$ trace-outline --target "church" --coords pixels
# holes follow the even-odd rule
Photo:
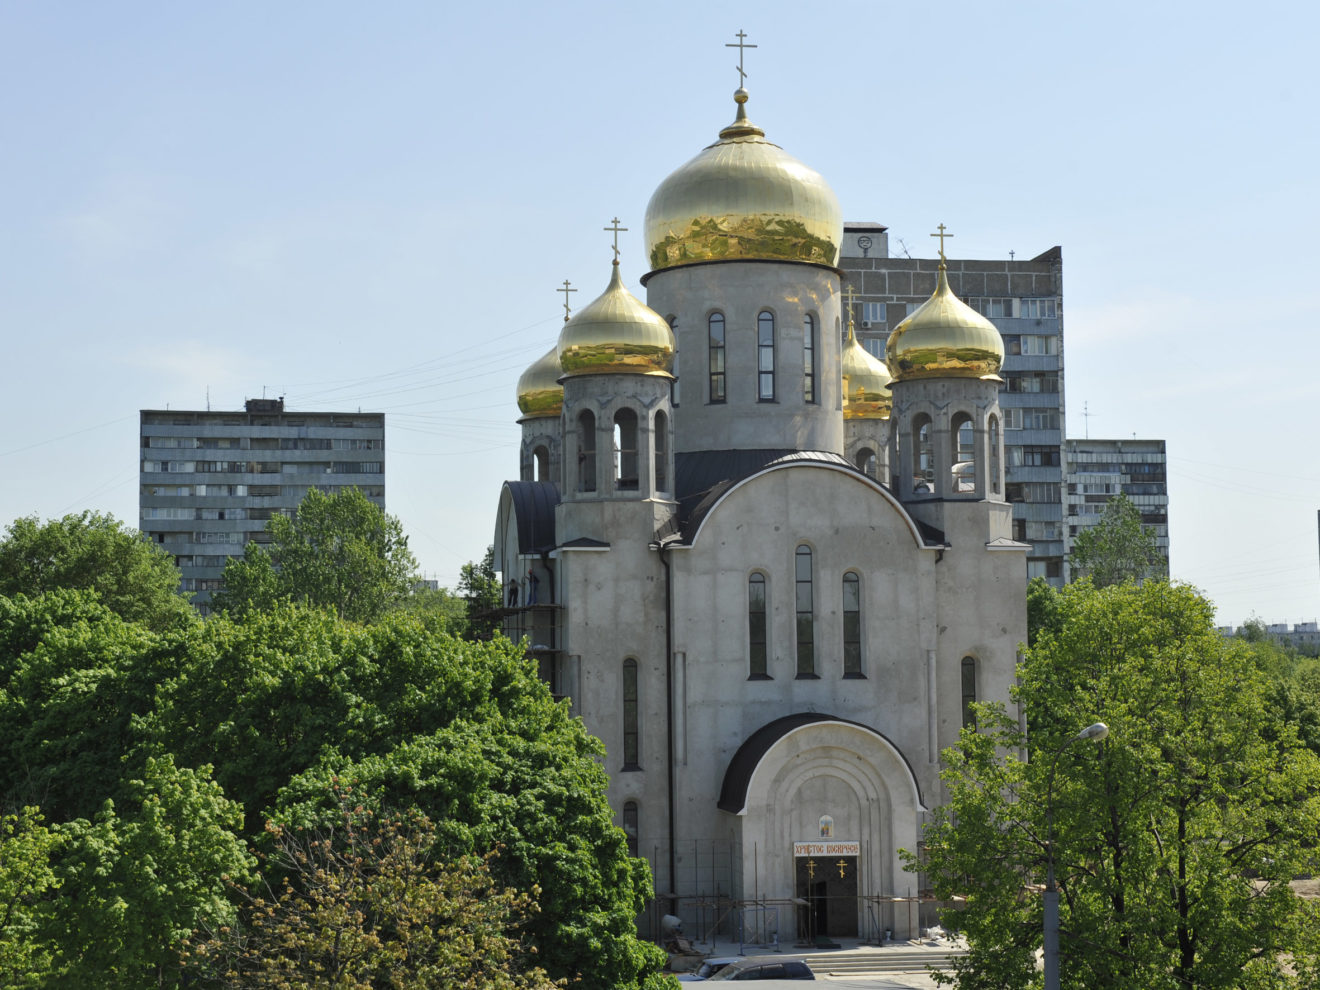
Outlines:
[[[1025,544],[1012,540],[998,394],[1004,350],[1000,332],[950,291],[942,259],[935,293],[891,333],[883,362],[859,345],[841,285],[842,211],[826,179],[770,141],[748,115],[748,91],[739,86],[732,121],[710,145],[659,183],[645,211],[645,303],[627,289],[617,246],[603,293],[566,319],[556,347],[530,365],[519,381],[520,474],[501,488],[493,545],[506,596],[505,633],[524,639],[552,688],[605,744],[611,805],[633,851],[653,865],[658,913],[678,915],[690,934],[716,926],[752,941],[917,935],[919,875],[906,869],[898,850],[918,850],[928,813],[942,801],[939,754],[969,721],[971,701],[1009,701],[1018,644],[1026,639]]]

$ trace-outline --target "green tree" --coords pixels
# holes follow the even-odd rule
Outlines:
[[[250,881],[255,862],[236,833],[241,825],[241,810],[210,780],[207,771],[177,768],[169,757],[146,760],[143,779],[131,781],[125,790],[124,815],[109,800],[93,820],[79,819],[56,827],[64,844],[53,866],[60,885],[59,896],[46,902],[44,928],[55,948],[56,985],[134,989],[180,983],[185,943],[197,928],[232,923],[237,914],[228,897],[229,883]]]
[[[283,599],[330,609],[341,618],[359,622],[372,622],[411,595],[416,564],[397,518],[388,515],[354,487],[330,496],[311,488],[293,517],[274,515],[265,526],[270,539],[270,551],[255,543],[249,543],[242,558],[232,558],[224,568],[224,589],[213,597],[214,607],[239,614],[270,609]]]
[[[564,983],[549,980],[517,932],[536,911],[537,888],[520,894],[500,887],[492,878],[486,858],[466,856],[446,861],[433,857],[434,832],[430,821],[418,813],[379,817],[346,801],[352,794],[337,793],[341,811],[335,829],[297,830],[271,825],[274,852],[265,858],[270,873],[284,878],[275,888],[266,882],[254,894],[237,888],[245,907],[243,923],[215,931],[197,941],[194,951],[200,973],[226,987],[286,990],[308,986],[456,990],[550,990]]]
[[[1083,530],[1075,538],[1070,560],[1074,580],[1089,576],[1096,587],[1104,587],[1129,579],[1138,580],[1167,573],[1167,563],[1157,545],[1155,537],[1143,526],[1138,509],[1123,493],[1108,502],[1098,523]]]
[[[42,824],[42,817],[37,808],[25,807],[18,814],[0,816],[0,986],[15,988],[40,986],[51,977],[52,947],[40,934],[40,913],[42,906],[59,887],[50,863],[59,838]]]
[[[1266,682],[1245,648],[1215,632],[1212,607],[1190,589],[1158,581],[1097,589],[1085,580],[1060,592],[1058,626],[1041,632],[1024,656],[1017,695],[1034,730],[1030,763],[1017,758],[1027,742],[1003,711],[982,705],[979,731],[964,731],[958,745],[945,753],[948,801],[927,831],[927,870],[938,897],[966,896],[965,906],[946,912],[947,922],[967,933],[972,952],[955,966],[960,988],[1031,986],[1042,927],[1040,895],[1047,845],[1046,790],[1057,753],[1057,775],[1053,782],[1054,856],[1060,891],[1065,987],[1306,987],[1283,963],[1289,954],[1301,972],[1312,972],[1320,946],[1314,939],[1315,914],[1292,893],[1290,880],[1313,866],[1313,848],[1320,821],[1320,762],[1267,706]],[[1079,729],[1099,719],[1111,727],[1106,743],[1065,745]]]
[[[36,516],[21,518],[6,526],[6,535],[0,542],[0,596],[33,595],[63,589],[87,589],[95,592],[105,605],[126,620],[160,631],[196,620],[196,614],[180,591],[180,574],[172,556],[109,515],[86,511],[41,524]]]
[[[491,639],[498,627],[498,620],[495,613],[503,604],[502,589],[494,568],[494,546],[488,548],[481,563],[471,562],[462,565],[457,590],[466,602],[467,636],[472,639],[483,640]]]

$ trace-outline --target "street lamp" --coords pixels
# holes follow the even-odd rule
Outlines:
[[[1047,880],[1044,895],[1044,990],[1059,990],[1059,956],[1058,939],[1059,931],[1058,892],[1055,881],[1054,864],[1052,789],[1059,759],[1067,748],[1074,742],[1081,740],[1102,741],[1108,736],[1109,729],[1104,723],[1098,722],[1087,727],[1069,739],[1054,753],[1048,777],[1046,810],[1047,818]]]

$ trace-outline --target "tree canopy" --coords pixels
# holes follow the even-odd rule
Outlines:
[[[416,565],[398,520],[385,512],[354,487],[330,496],[312,488],[300,504],[295,516],[274,515],[266,524],[270,550],[255,541],[247,545],[242,558],[231,558],[224,570],[224,589],[213,596],[214,607],[240,614],[255,610],[268,610],[284,599],[333,610],[341,619],[370,623],[408,598],[412,592]]]
[[[41,523],[36,516],[17,519],[6,527],[5,536],[0,542],[0,596],[37,595],[47,591],[87,589],[95,592],[105,605],[126,620],[159,630],[195,620],[195,613],[180,592],[180,574],[172,556],[109,515],[86,511]]]
[[[1108,502],[1099,522],[1080,531],[1074,540],[1070,561],[1073,578],[1090,577],[1096,587],[1105,587],[1128,579],[1139,580],[1167,573],[1167,562],[1158,547],[1155,537],[1143,526],[1139,510],[1125,494],[1119,494]]]
[[[1244,645],[1220,637],[1213,626],[1213,608],[1191,590],[1159,581],[1097,588],[1085,580],[1058,593],[1055,620],[1041,626],[1023,661],[1017,694],[1034,732],[1027,741],[1004,711],[982,705],[977,730],[964,730],[958,745],[945,753],[948,803],[936,811],[926,835],[927,873],[939,897],[966,896],[965,905],[947,912],[948,923],[966,932],[972,953],[955,964],[959,988],[1026,987],[1033,981],[1042,927],[1041,888],[1048,844],[1046,792],[1051,765],[1058,764],[1053,789],[1053,850],[1059,884],[1064,987],[1300,987],[1316,985],[1316,912],[1292,893],[1290,880],[1312,868],[1320,810],[1320,762],[1267,704],[1268,682]],[[1098,720],[1111,727],[1108,741],[1068,743],[1081,728]],[[1032,759],[1019,759],[1029,741]]]

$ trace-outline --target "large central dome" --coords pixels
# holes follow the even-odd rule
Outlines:
[[[648,254],[652,271],[708,261],[748,259],[805,262],[836,266],[842,237],[842,215],[837,198],[822,176],[765,139],[764,132],[749,121],[744,110],[748,92],[741,88],[734,94],[738,107],[737,120],[719,133],[721,138],[666,178],[653,194],[646,211],[645,228]]]

